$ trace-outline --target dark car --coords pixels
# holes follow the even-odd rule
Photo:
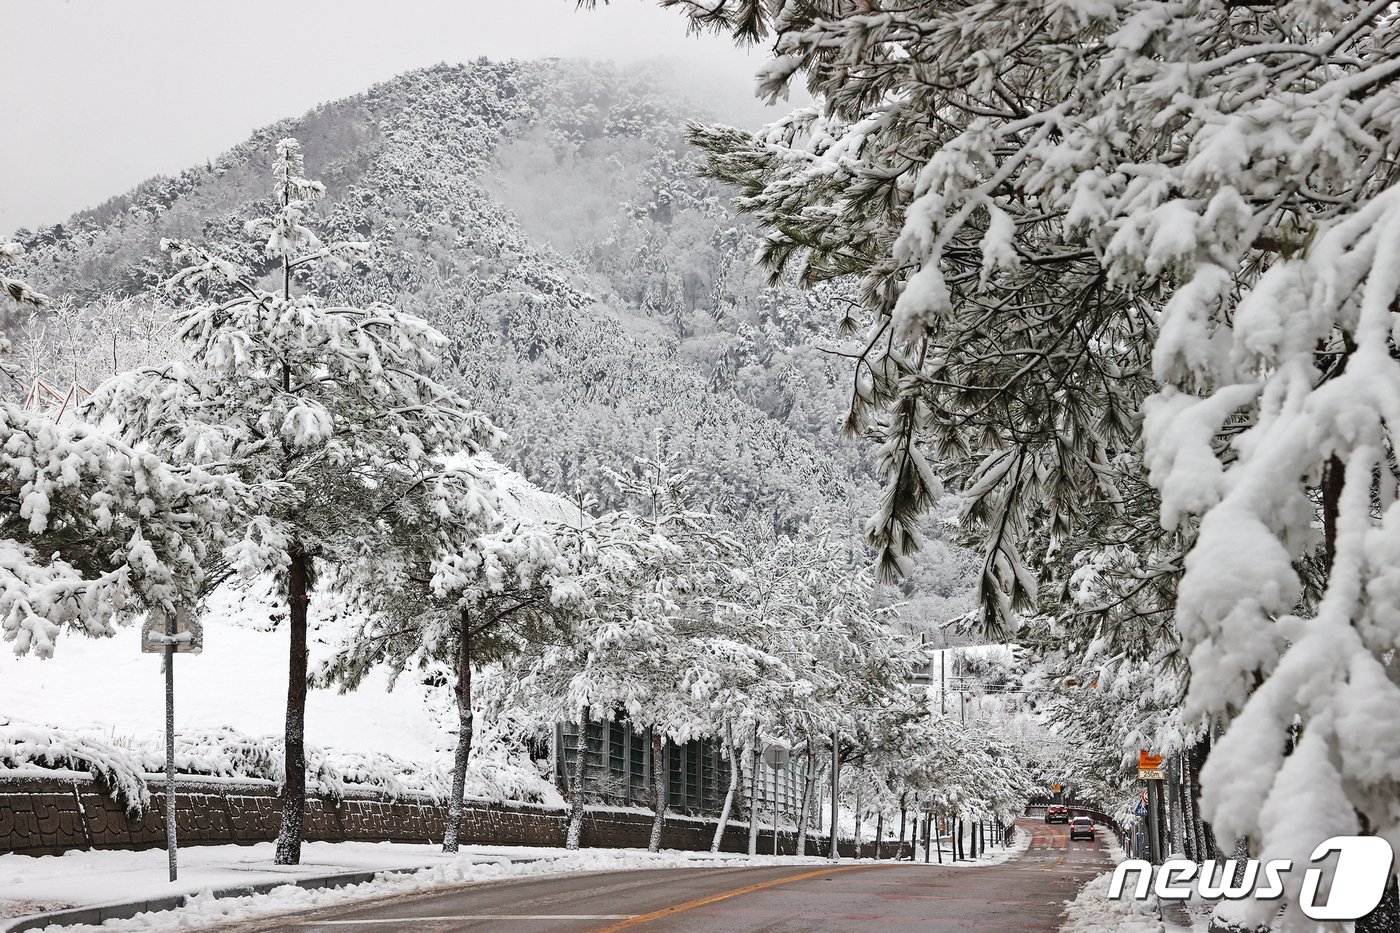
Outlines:
[[[1050,823],[1057,822],[1068,823],[1070,820],[1068,808],[1064,806],[1052,805],[1047,807],[1045,814],[1045,822]]]
[[[1069,836],[1071,840],[1078,838],[1083,838],[1093,841],[1096,837],[1096,827],[1091,819],[1084,817],[1080,817],[1074,819],[1070,824],[1070,829]]]

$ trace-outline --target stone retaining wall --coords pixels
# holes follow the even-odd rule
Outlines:
[[[165,797],[162,785],[151,785],[151,803],[140,816],[130,816],[105,790],[88,778],[41,778],[0,780],[0,853],[57,854],[70,849],[139,849],[165,846]],[[342,798],[308,797],[304,827],[306,840],[441,843],[447,808],[428,799],[405,795],[395,799],[376,793],[350,792]],[[275,787],[265,783],[206,783],[182,780],[176,794],[176,827],[181,845],[274,841],[280,824],[280,801]],[[461,833],[463,844],[562,846],[568,815],[563,809],[522,804],[479,803],[466,807]],[[597,809],[586,813],[583,834],[584,847],[646,848],[651,828],[650,814]],[[664,827],[662,848],[707,851],[713,837],[715,821],[671,816]],[[728,826],[721,847],[726,852],[747,852],[748,827],[741,823]],[[779,833],[780,853],[795,852],[794,834]],[[825,838],[809,834],[808,853],[826,850]],[[759,852],[772,852],[772,829],[761,835]],[[885,842],[882,855],[893,858],[899,845]],[[855,855],[852,842],[842,842],[842,855]],[[874,843],[865,844],[862,854],[874,856]]]

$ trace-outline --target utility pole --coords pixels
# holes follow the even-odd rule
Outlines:
[[[965,726],[966,720],[966,698],[964,688],[964,678],[962,660],[960,652],[957,657],[958,661],[957,670],[957,676],[959,680],[959,687],[958,692],[960,707],[960,724]]]
[[[946,716],[946,655],[947,649],[945,648],[940,650],[940,707],[941,715]]]

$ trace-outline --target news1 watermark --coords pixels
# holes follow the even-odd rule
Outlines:
[[[1185,900],[1197,895],[1205,900],[1277,900],[1285,894],[1287,877],[1302,871],[1299,906],[1304,915],[1313,920],[1356,920],[1371,912],[1381,902],[1395,856],[1388,841],[1374,836],[1334,836],[1320,843],[1312,852],[1308,864],[1314,867],[1336,854],[1335,864],[1329,868],[1297,866],[1289,859],[1261,861],[1253,859],[1208,860],[1200,864],[1184,859],[1168,859],[1158,868],[1143,860],[1127,859],[1115,868],[1109,888],[1109,898],[1144,900],[1153,894],[1163,900]],[[1128,876],[1135,875],[1133,886],[1125,896]]]

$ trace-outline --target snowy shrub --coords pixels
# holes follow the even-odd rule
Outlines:
[[[148,780],[155,781],[165,772],[164,738],[103,738],[82,730],[74,731],[0,718],[0,769],[57,768],[88,772],[132,813],[140,813],[149,803]],[[355,752],[308,747],[307,785],[310,792],[338,799],[352,791],[374,791],[395,798],[406,795],[424,796],[441,805],[449,799],[451,776],[445,760],[409,761],[380,752]],[[271,781],[279,786],[284,778],[282,741],[275,737],[254,737],[227,726],[176,734],[175,769],[182,776]],[[559,798],[519,745],[490,727],[484,729],[476,758],[467,772],[466,797],[502,802],[509,800],[557,803]]]
[[[51,727],[30,724],[7,718],[0,718],[0,768],[21,769],[28,767],[58,768],[87,772],[131,813],[140,813],[149,803],[149,794],[142,774],[141,761],[127,749],[91,736],[70,734]]]

